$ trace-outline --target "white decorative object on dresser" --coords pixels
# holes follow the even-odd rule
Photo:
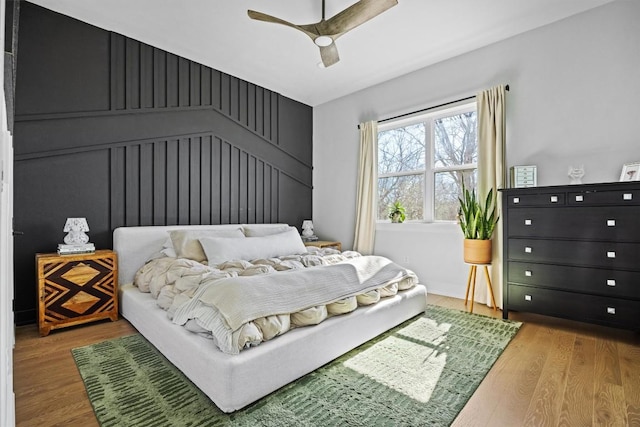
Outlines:
[[[511,186],[515,188],[535,187],[537,184],[537,167],[534,165],[529,165],[525,166],[514,166],[510,168],[511,176]]]

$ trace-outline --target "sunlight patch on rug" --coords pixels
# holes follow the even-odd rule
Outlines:
[[[345,366],[413,399],[423,403],[428,402],[447,363],[447,332],[451,329],[451,324],[446,322],[439,323],[433,319],[421,317],[408,325],[397,330],[395,336],[388,337],[345,362]]]
[[[441,352],[436,349],[427,347],[423,344],[413,342],[391,336],[385,339],[350,359],[344,363],[345,366],[412,399],[425,403],[429,401],[447,362],[447,356],[445,352]]]

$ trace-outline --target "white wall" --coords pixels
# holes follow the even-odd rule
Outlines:
[[[538,185],[569,184],[567,173],[569,165],[584,165],[586,173],[583,179],[585,183],[617,181],[623,164],[640,160],[640,1],[619,0],[607,5],[452,59],[314,108],[314,170],[313,219],[316,233],[324,238],[340,240],[346,248],[352,247],[354,230],[358,149],[359,140],[357,125],[361,121],[381,119],[465,97],[498,84],[509,84],[511,88],[507,98],[507,165],[534,164],[538,166]],[[387,256],[413,269],[432,293],[464,297],[468,269],[462,260],[462,238],[457,226],[449,224],[405,224],[399,225],[382,225],[377,228],[375,252]]]

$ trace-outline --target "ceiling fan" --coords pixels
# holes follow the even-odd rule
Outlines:
[[[296,25],[276,17],[252,10],[248,10],[248,15],[251,19],[284,25],[297,29],[309,36],[320,49],[321,58],[325,68],[333,65],[339,61],[339,55],[335,44],[335,40],[349,31],[373,18],[398,4],[398,0],[361,0],[345,9],[327,20],[325,20],[325,0],[322,0],[322,19],[316,23],[304,25]]]

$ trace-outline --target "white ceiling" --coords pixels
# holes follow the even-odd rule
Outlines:
[[[296,24],[307,24],[320,21],[322,0],[30,0],[31,2],[108,30],[113,31],[190,59],[310,105],[315,106],[387,80],[604,4],[614,0],[398,0],[398,5],[360,26],[338,39],[336,43],[341,61],[327,69],[318,67],[320,60],[319,50],[307,36],[297,30],[280,25],[255,21],[248,18],[247,8],[273,15]],[[332,16],[356,2],[352,0],[326,0],[326,18]]]

